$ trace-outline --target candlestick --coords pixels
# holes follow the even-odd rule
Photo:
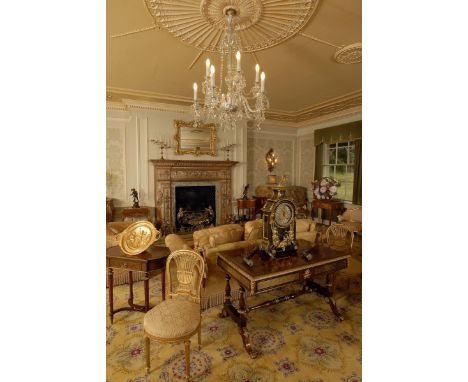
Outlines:
[[[210,60],[211,59],[207,58],[206,63],[206,77],[209,77],[210,75]]]
[[[167,149],[173,147],[170,138],[164,137],[159,136],[159,138],[155,140],[156,139],[153,139],[150,141],[160,147],[161,158],[159,159],[163,160],[166,159],[163,157],[164,149]]]
[[[198,100],[197,99],[197,90],[198,88],[197,83],[195,83],[193,84],[194,96],[194,101]]]
[[[261,76],[261,87],[260,91],[263,93],[264,92],[265,78],[265,74],[266,73],[262,72],[260,78]]]
[[[239,51],[238,50],[236,54],[237,64],[237,70],[238,72],[241,71],[241,62],[240,64],[241,55]]]
[[[257,84],[259,81],[259,72],[260,68],[259,64],[256,64],[255,69],[256,72],[255,81]]]

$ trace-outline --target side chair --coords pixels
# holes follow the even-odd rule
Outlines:
[[[146,374],[150,374],[150,339],[162,343],[170,343],[185,342],[185,358],[186,380],[190,382],[190,340],[193,335],[198,332],[198,344],[201,348],[201,286],[204,273],[205,263],[201,255],[193,250],[182,249],[172,252],[169,256],[166,263],[166,300],[160,303],[146,313],[143,320],[145,344],[146,368]]]
[[[338,223],[334,223],[326,230],[323,241],[327,245],[334,250],[346,252],[352,255],[352,249],[354,238],[354,230],[345,224]],[[332,285],[332,293],[334,293],[339,279],[347,279],[347,288],[349,289],[352,279],[362,275],[362,262],[352,256],[348,261],[348,267],[336,273],[333,278]]]

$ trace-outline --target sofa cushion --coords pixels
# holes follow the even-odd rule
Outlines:
[[[165,243],[166,247],[168,247],[171,252],[182,249],[191,249],[191,248],[188,243],[184,240],[184,238],[176,234],[170,234],[165,237]]]
[[[243,228],[238,224],[228,224],[210,228],[202,229],[194,232],[193,235],[194,244],[194,248],[210,248],[209,238],[212,233],[229,231],[232,230],[239,230],[243,233]]]
[[[263,223],[262,219],[256,219],[258,220],[249,221],[245,223],[244,232],[244,240],[248,240],[261,239],[263,238]]]
[[[313,231],[315,228],[315,221],[314,223],[312,219],[296,219],[296,233],[307,232]]]
[[[239,228],[229,229],[218,230],[211,233],[209,237],[209,243],[212,248],[217,247],[223,244],[232,243],[242,241],[243,237],[244,230],[240,226]]]

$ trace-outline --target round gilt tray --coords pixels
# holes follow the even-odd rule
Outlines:
[[[150,221],[139,221],[132,224],[121,233],[118,238],[119,246],[124,253],[131,256],[140,254],[150,247],[162,234],[156,229]]]

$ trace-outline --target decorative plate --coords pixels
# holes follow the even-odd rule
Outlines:
[[[138,221],[129,226],[119,235],[118,240],[121,250],[127,255],[137,255],[145,251],[153,243],[160,238],[161,234],[153,225],[150,221]]]

